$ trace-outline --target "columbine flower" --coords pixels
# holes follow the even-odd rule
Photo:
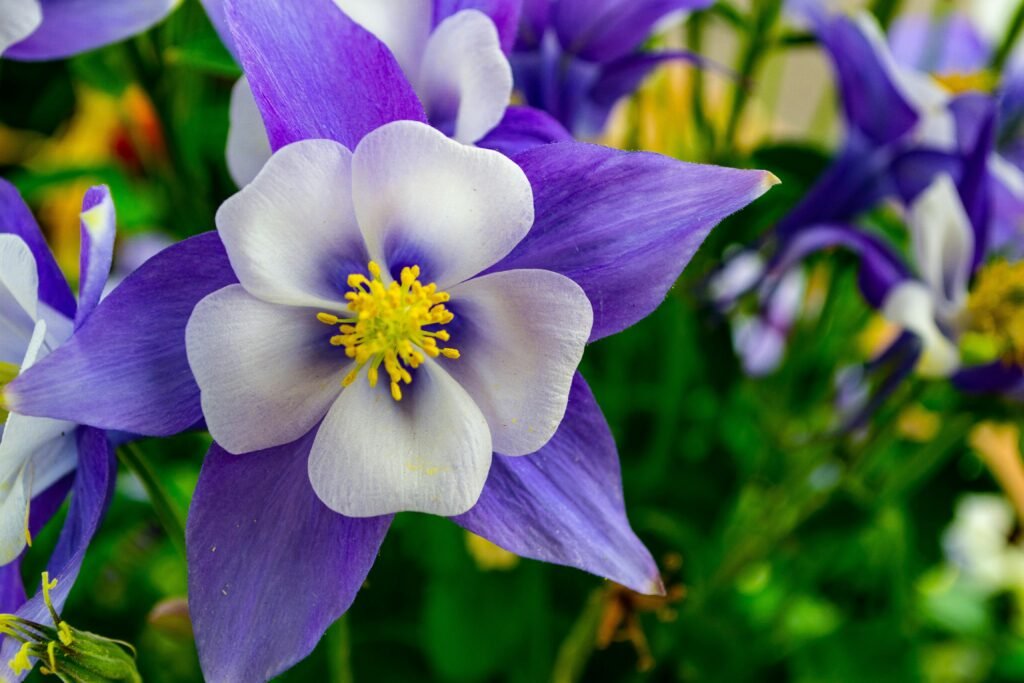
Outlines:
[[[394,62],[379,54],[380,68],[401,72],[430,123],[458,141],[513,152],[533,144],[571,139],[567,132],[543,113],[523,107],[509,107],[512,88],[512,71],[505,53],[513,42],[520,4],[518,0],[502,0],[494,2],[449,2],[441,0],[416,0],[398,3],[381,0],[333,0],[343,17],[338,22],[344,35],[338,35],[323,48],[349,51],[355,41],[368,51],[388,51]],[[253,178],[270,156],[271,144],[247,78],[241,78],[233,89],[227,153],[228,166],[238,186],[243,186]],[[224,0],[203,0],[226,44],[245,62],[247,46],[232,39]],[[372,91],[363,91],[359,82],[367,76],[354,71],[346,93],[323,92],[325,106],[346,107],[348,98],[373,96]],[[310,6],[327,4],[327,0],[311,0]],[[315,12],[327,11],[322,7],[310,7]]]
[[[609,114],[619,99],[636,89],[647,75],[666,60],[695,59],[693,55],[684,51],[645,52],[638,50],[660,21],[674,12],[702,9],[712,4],[711,0],[537,0],[524,3],[520,31],[512,59],[517,89],[522,92],[528,104],[548,112],[579,136],[595,136],[602,131]]]
[[[667,158],[573,143],[540,145],[510,159],[450,140],[428,126],[408,83],[376,43],[349,40],[351,22],[331,4],[245,0],[228,6],[240,55],[278,151],[255,181],[220,210],[221,233],[201,235],[169,248],[127,278],[66,344],[9,385],[10,406],[28,414],[59,401],[62,417],[145,435],[174,434],[205,419],[218,439],[204,463],[189,518],[190,607],[204,673],[209,681],[259,681],[274,676],[308,654],[329,624],[347,609],[366,578],[395,511],[412,509],[452,515],[457,523],[516,555],[578,567],[645,593],[662,590],[656,566],[626,520],[614,440],[576,365],[584,343],[621,331],[656,308],[712,226],[775,183],[771,174],[685,164]],[[62,390],[69,375],[107,401],[90,401]],[[333,62],[319,48],[332,43],[349,48]],[[346,107],[325,106],[324,93],[345,94]]]
[[[177,6],[179,0],[90,0],[86,2],[68,2],[61,0],[5,0],[0,12],[0,55],[6,58],[29,61],[64,58],[119,41],[146,30],[161,20]]]
[[[74,494],[64,529],[49,563],[50,572],[61,581],[54,600],[61,606],[79,570],[85,548],[97,527],[113,484],[114,462],[106,434],[80,422],[57,419],[44,407],[32,417],[23,414],[7,402],[7,393],[0,393],[0,556],[0,611],[15,614],[20,618],[38,621],[46,609],[39,594],[27,601],[20,575],[20,555],[32,536],[56,512],[73,486]],[[0,389],[65,342],[75,326],[83,324],[99,301],[110,263],[114,234],[113,208],[107,188],[95,188],[85,195],[82,217],[83,250],[79,299],[77,305],[29,211],[12,186],[0,180]],[[0,645],[0,660],[5,661],[13,655],[16,644],[6,637]],[[74,394],[76,383],[65,377],[64,390]]]
[[[938,71],[919,70],[914,63],[919,41],[900,28],[894,36],[895,55],[875,19],[865,12],[854,17],[829,16],[813,6],[808,12],[818,37],[832,61],[836,72],[847,126],[847,139],[839,156],[814,187],[778,227],[779,239],[785,241],[807,226],[830,221],[849,221],[889,196],[911,202],[940,173],[964,174],[961,157],[975,149],[979,124],[979,87],[984,79],[949,70],[956,64],[965,69],[979,60],[966,33],[958,30],[947,35],[963,49],[947,49],[947,62],[927,64]],[[991,192],[1007,192],[1024,202],[1024,176],[994,152],[977,172],[993,186]]]
[[[486,273],[520,242],[534,222],[530,181],[512,161],[494,152],[466,147],[417,122],[394,122],[367,135],[353,152],[332,141],[304,141],[282,148],[244,191],[224,204],[218,215],[218,230],[239,283],[203,298],[191,316],[186,335],[190,364],[202,393],[203,412],[213,438],[230,453],[245,453],[288,444],[311,432],[310,482],[321,500],[335,511],[353,517],[370,517],[409,509],[451,516],[466,512],[479,499],[494,451],[517,456],[538,451],[557,430],[594,316],[584,291],[568,277],[547,270],[519,269]]]

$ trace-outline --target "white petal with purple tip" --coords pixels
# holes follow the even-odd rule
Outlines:
[[[444,363],[444,367],[469,393],[480,407],[489,422],[495,452],[507,455],[524,455],[536,452],[554,435],[565,413],[570,387],[591,331],[593,314],[590,302],[581,288],[567,277],[545,270],[513,270],[475,278],[451,289],[452,300],[466,309],[472,336],[464,346],[457,337],[451,342],[462,354],[459,359]]]
[[[917,368],[921,375],[928,377],[947,377],[957,370],[960,364],[958,348],[943,333],[936,323],[936,307],[932,292],[924,285],[919,282],[910,280],[896,286],[890,293],[883,304],[882,313],[888,319],[918,336],[923,346],[923,352]]]
[[[970,222],[953,181],[948,175],[942,175],[920,196],[911,208],[909,223],[912,230],[914,252],[918,271],[922,279],[932,291],[937,314],[941,320],[953,325],[967,301],[968,285],[974,253],[974,235]]]
[[[271,304],[251,296],[242,286],[232,285],[209,295],[196,306],[186,328],[186,343],[190,367],[200,388],[203,411],[212,437],[231,453],[251,452],[291,442],[307,433],[325,414],[340,390],[347,363],[344,353],[328,344],[330,329],[316,320],[317,310]]]
[[[282,148],[270,160],[254,180],[222,205],[216,216],[218,230],[239,281],[251,295],[272,303],[329,308],[336,307],[343,294],[343,285],[332,279],[332,259],[345,257],[361,239],[353,209],[351,191],[351,153],[340,144],[326,140],[305,140]]]
[[[452,135],[458,141],[471,144],[481,139],[500,122],[510,102],[513,82],[511,67],[502,50],[497,30],[490,18],[477,10],[465,10],[448,17],[435,30],[427,43],[418,77],[414,85],[432,123],[439,125],[446,123],[454,124]]]
[[[393,122],[368,134],[357,147],[352,160],[353,191],[356,215],[372,258],[387,263],[387,251],[403,244],[422,253],[425,276],[443,290],[485,270],[507,254],[523,239],[533,223],[533,194],[528,178],[514,162],[497,152],[461,145],[425,124],[408,121]]]

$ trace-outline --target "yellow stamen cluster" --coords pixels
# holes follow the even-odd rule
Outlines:
[[[55,625],[54,629],[8,614],[0,615],[0,633],[23,643],[8,665],[17,676],[33,669],[32,657],[45,661],[49,665],[42,667],[41,672],[47,675],[56,675],[58,671],[57,664],[57,651],[59,647],[70,647],[74,642],[72,631],[69,625],[60,618],[53,605],[50,593],[57,585],[57,580],[50,580],[47,572],[42,573],[42,591],[44,603],[49,611]]]
[[[968,327],[970,332],[985,337],[994,343],[999,356],[1006,361],[1024,366],[1024,262],[1010,263],[1006,261],[996,261],[983,268],[978,275],[968,301]]]
[[[950,94],[957,95],[972,92],[991,92],[997,84],[997,79],[991,72],[982,70],[970,73],[953,72],[934,75],[933,78]]]
[[[409,370],[419,367],[427,357],[460,358],[457,349],[439,347],[437,343],[450,341],[449,333],[440,329],[428,331],[425,327],[446,325],[455,317],[444,305],[451,297],[445,292],[438,292],[436,284],[423,285],[419,282],[420,268],[416,266],[403,268],[399,280],[385,284],[380,266],[371,260],[369,267],[370,279],[361,274],[350,274],[347,283],[352,290],[345,295],[351,315],[343,318],[326,312],[317,314],[318,321],[338,328],[340,333],[331,338],[330,344],[345,347],[346,355],[356,363],[342,382],[347,387],[354,382],[363,368],[368,366],[367,375],[370,386],[376,386],[381,364],[389,377],[392,398],[397,402],[402,398],[401,383],[410,384],[412,380]]]

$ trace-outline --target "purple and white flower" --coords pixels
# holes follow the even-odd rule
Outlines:
[[[63,604],[75,580],[87,546],[98,525],[112,490],[115,467],[110,441],[102,430],[54,416],[44,407],[30,417],[0,399],[0,612],[39,622],[49,613],[40,592],[28,600],[21,577],[20,558],[31,537],[52,517],[72,490],[72,503],[59,540],[48,564],[49,574],[59,582],[51,596],[58,607]],[[81,216],[83,244],[79,296],[77,304],[27,207],[13,186],[0,179],[0,389],[65,343],[75,328],[85,323],[99,302],[110,265],[114,238],[114,209],[108,190],[101,186],[86,193]],[[7,662],[18,649],[18,642],[5,638],[0,645],[0,661]],[[76,393],[76,380],[66,377],[65,391]]]
[[[177,5],[180,0],[0,0],[0,57],[28,61],[60,59],[116,42],[145,31],[168,15]]]
[[[571,142],[539,145],[512,156],[461,144],[429,126],[421,102],[390,52],[327,0],[228,0],[236,47],[276,151],[259,175],[218,212],[218,230],[171,246],[124,280],[67,343],[24,373],[6,391],[11,407],[29,415],[60,402],[59,417],[139,434],[170,435],[205,421],[217,440],[204,463],[189,517],[190,609],[205,676],[217,682],[267,680],[307,655],[330,624],[348,608],[369,572],[395,511],[417,510],[450,516],[457,524],[521,556],[577,567],[647,593],[662,590],[656,565],[626,517],[615,445],[608,424],[576,368],[585,345],[639,322],[657,307],[715,223],[761,196],[775,181],[772,174],[687,164],[653,154],[631,153]],[[109,401],[97,402],[61,390],[68,376]],[[321,45],[345,46],[324,55]]]
[[[528,104],[549,113],[575,134],[591,138],[601,132],[614,105],[623,97],[636,90],[647,76],[666,61],[677,60],[699,61],[695,55],[683,50],[643,51],[639,48],[655,29],[658,23],[675,14],[702,9],[712,4],[712,0],[524,0],[521,25],[512,60],[516,86]]]

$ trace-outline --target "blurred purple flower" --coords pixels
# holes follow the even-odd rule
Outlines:
[[[639,49],[659,22],[672,13],[702,9],[712,4],[713,0],[524,0],[520,31],[512,57],[516,86],[530,105],[549,113],[578,136],[591,137],[600,134],[611,111],[618,100],[635,90],[655,68],[666,61],[682,59],[697,61],[697,56],[685,51],[644,52]]]

